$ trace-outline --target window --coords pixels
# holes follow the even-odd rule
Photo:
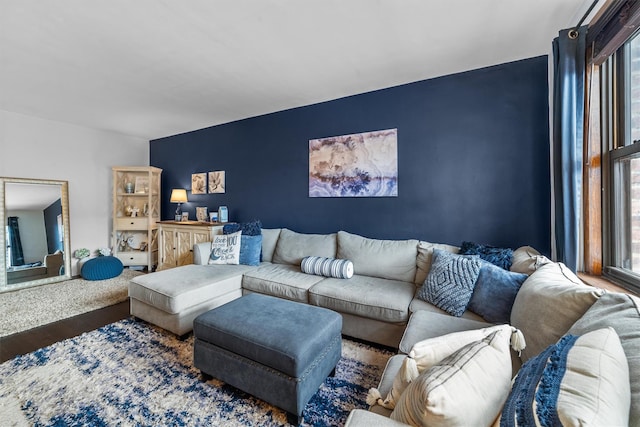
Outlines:
[[[605,274],[629,287],[640,289],[640,36],[635,34],[604,64],[603,83],[604,92],[602,99],[614,100],[605,108],[606,112],[604,119],[612,131],[605,135],[605,149],[608,153],[610,162],[609,183],[606,193],[610,207],[608,235],[608,246],[605,250]]]

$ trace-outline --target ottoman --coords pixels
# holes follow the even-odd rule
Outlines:
[[[204,380],[213,377],[287,411],[288,421],[297,426],[301,421],[304,407],[316,392],[327,376],[332,375],[341,356],[341,338],[342,318],[338,313],[319,307],[254,293],[249,294],[200,315],[194,321],[194,364],[201,372]]]

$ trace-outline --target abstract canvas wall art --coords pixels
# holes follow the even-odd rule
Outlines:
[[[377,131],[315,139],[309,140],[309,197],[398,197],[397,136],[397,128]]]

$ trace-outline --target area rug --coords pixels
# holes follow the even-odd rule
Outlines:
[[[0,419],[3,425],[69,426],[73,425],[110,426],[287,426],[286,412],[214,379],[202,383],[197,369],[193,365],[193,336],[184,341],[178,340],[174,335],[141,321],[127,319],[0,364]],[[305,409],[303,426],[343,426],[351,409],[367,407],[365,400],[368,389],[376,386],[387,360],[392,355],[390,351],[344,339],[342,357],[337,366],[335,377],[327,378]]]
[[[125,269],[120,276],[112,279],[93,281],[89,281],[82,279],[75,279],[9,292],[0,293],[0,337],[9,335],[80,314],[113,305],[126,300],[128,295],[128,284],[130,279],[142,273],[134,270]]]

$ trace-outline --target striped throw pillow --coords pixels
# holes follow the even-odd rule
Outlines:
[[[304,257],[301,263],[301,269],[304,273],[342,279],[348,279],[352,277],[354,273],[353,264],[350,260],[329,258],[312,256]]]
[[[510,330],[496,331],[481,340],[466,345],[422,373],[410,383],[401,395],[389,418],[414,426],[490,426],[498,415],[509,392],[511,379]]]

